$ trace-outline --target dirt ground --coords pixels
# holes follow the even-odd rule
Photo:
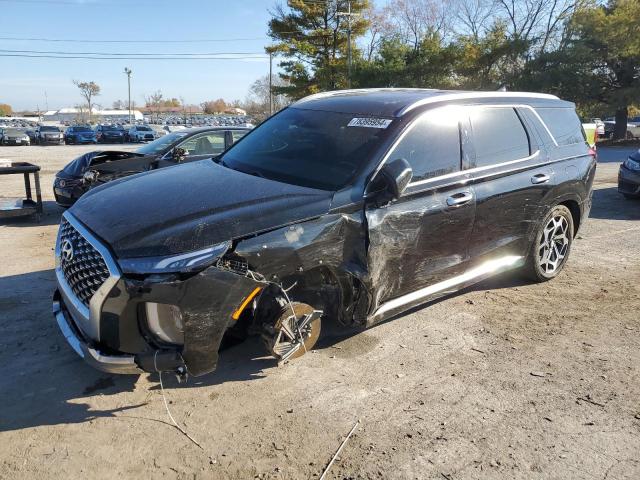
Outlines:
[[[0,378],[0,478],[233,478],[317,478],[357,420],[361,421],[326,478],[513,479],[640,479],[640,202],[624,200],[615,190],[618,165],[633,148],[601,148],[591,216],[576,239],[567,267],[557,280],[544,284],[526,284],[513,275],[499,277],[354,336],[326,339],[318,349],[280,368],[264,354],[258,341],[250,341],[223,352],[218,372],[180,385],[165,375],[165,392],[174,417],[201,446],[202,450],[170,425],[156,375],[112,376],[92,370],[66,345],[51,315],[51,295],[54,288],[53,249],[61,210],[52,202],[51,186],[54,173],[75,156],[94,147],[37,146],[0,149],[0,157],[34,162],[42,167],[46,214],[39,225],[30,220],[0,223],[0,363],[5,369]],[[22,179],[1,178],[0,197],[20,194]]]

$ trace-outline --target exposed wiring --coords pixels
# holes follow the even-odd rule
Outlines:
[[[163,399],[165,408],[168,415],[176,429],[177,429],[191,441],[201,449],[204,450],[200,443],[198,442],[191,436],[182,428],[178,424],[175,420],[170,411],[163,386],[162,373],[157,367],[156,358],[157,358],[158,350],[156,350],[154,356],[154,367],[156,371],[159,375],[159,379],[161,388],[161,392]]]

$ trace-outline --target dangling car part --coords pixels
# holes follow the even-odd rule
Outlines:
[[[320,336],[322,311],[316,310],[310,305],[297,302],[291,302],[284,305],[274,324],[267,327],[263,337],[269,353],[282,362],[300,357],[313,348]]]

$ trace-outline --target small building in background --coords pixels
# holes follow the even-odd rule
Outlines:
[[[42,117],[43,122],[60,123],[60,124],[87,123],[89,120],[88,109],[70,107],[57,110],[51,110],[44,113]],[[91,118],[92,123],[111,123],[128,121],[129,117],[129,110],[104,110],[92,109]],[[143,114],[138,110],[131,110],[131,118],[135,121],[143,121]]]

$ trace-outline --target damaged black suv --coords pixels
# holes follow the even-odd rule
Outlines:
[[[334,92],[307,97],[270,118],[219,157],[121,179],[88,192],[63,216],[56,247],[57,288],[52,308],[60,328],[74,350],[94,367],[111,372],[169,371],[199,375],[215,370],[222,338],[261,335],[270,354],[283,361],[311,350],[327,322],[344,328],[367,327],[502,271],[519,268],[536,282],[554,278],[565,266],[574,236],[589,211],[595,166],[573,105],[550,95],[522,93],[384,89]]]

